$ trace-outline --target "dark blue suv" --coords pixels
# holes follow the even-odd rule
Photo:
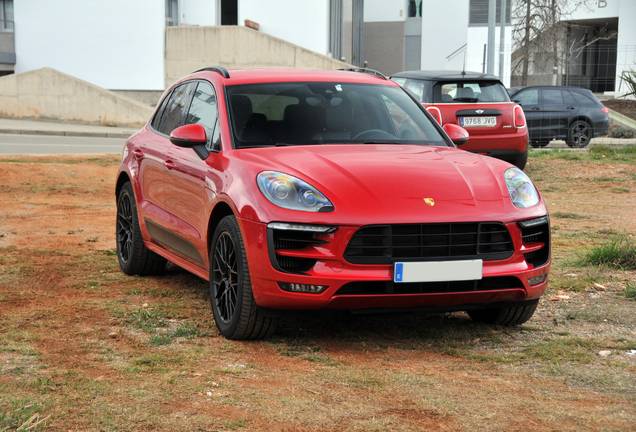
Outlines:
[[[533,147],[544,147],[553,139],[565,140],[569,147],[581,148],[586,146],[593,137],[607,135],[609,130],[608,110],[594,95],[591,91],[577,87],[555,86],[532,86],[528,87],[518,87],[508,89],[511,99],[521,105],[525,115],[529,132],[529,141]]]

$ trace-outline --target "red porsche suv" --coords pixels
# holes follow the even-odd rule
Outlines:
[[[115,188],[117,204],[116,229],[117,254],[121,270],[128,275],[160,274],[168,260],[208,281],[212,311],[221,335],[231,339],[263,338],[271,334],[282,311],[328,309],[380,311],[384,310],[465,311],[475,320],[504,325],[520,324],[530,319],[546,289],[550,264],[550,226],[546,206],[534,184],[521,170],[503,161],[457,149],[469,137],[465,130],[454,124],[439,125],[411,95],[396,83],[368,70],[344,71],[284,69],[235,70],[209,66],[180,79],[166,90],[151,119],[124,146]]]
[[[409,71],[395,74],[390,78],[410,91],[427,109],[440,124],[457,124],[465,128],[469,132],[470,140],[462,149],[508,161],[521,169],[526,166],[528,154],[528,131],[523,110],[517,103],[512,102],[504,86],[496,76],[473,72],[451,71]]]

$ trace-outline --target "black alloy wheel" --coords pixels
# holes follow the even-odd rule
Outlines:
[[[568,136],[567,145],[573,148],[582,148],[588,145],[593,135],[592,127],[586,122],[581,120],[576,120],[570,127]]]
[[[163,258],[147,249],[144,244],[139,225],[137,210],[134,193],[131,183],[127,182],[122,186],[117,199],[116,240],[118,261],[123,272],[128,275],[147,275],[160,273],[165,267],[167,261]]]
[[[223,324],[229,324],[234,316],[238,295],[238,267],[235,244],[229,232],[226,231],[221,233],[215,244],[213,274],[213,300],[220,319]]]
[[[232,216],[225,216],[217,225],[210,249],[210,265],[209,276],[210,300],[216,324],[221,334],[228,339],[259,339],[272,335],[277,323],[277,318],[263,316],[254,299],[244,243],[236,217]]]

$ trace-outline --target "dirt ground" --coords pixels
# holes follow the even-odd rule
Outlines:
[[[618,235],[633,239],[636,234],[636,164],[542,158],[532,155],[527,171],[540,187],[550,210],[553,230],[553,263],[550,290],[527,325],[511,329],[474,324],[464,313],[427,316],[415,315],[365,316],[326,314],[284,320],[271,340],[233,343],[220,337],[212,320],[206,282],[171,265],[160,277],[127,277],[120,272],[114,251],[115,206],[114,181],[118,165],[118,157],[0,157],[0,430],[161,430],[216,431],[239,430],[277,431],[350,430],[378,431],[569,430],[633,430],[636,420],[636,347],[636,302],[625,295],[630,286],[636,288],[636,272],[582,266],[576,263],[585,251]]]
[[[636,120],[636,101],[632,100],[620,99],[614,99],[608,100],[602,102],[605,106],[622,114],[635,120]]]

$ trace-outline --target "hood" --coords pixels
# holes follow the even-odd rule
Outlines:
[[[508,213],[526,209],[517,209],[512,205],[502,174],[510,165],[495,159],[484,157],[454,148],[406,145],[316,145],[238,150],[236,154],[248,167],[255,179],[258,172],[268,170],[277,171],[294,176],[305,181],[318,189],[331,201],[335,209],[332,213],[309,214],[314,220],[319,219],[327,222],[357,224],[434,222],[491,220],[504,221],[516,219]],[[279,220],[283,215],[263,215],[262,220]],[[307,212],[285,211],[296,215]]]

